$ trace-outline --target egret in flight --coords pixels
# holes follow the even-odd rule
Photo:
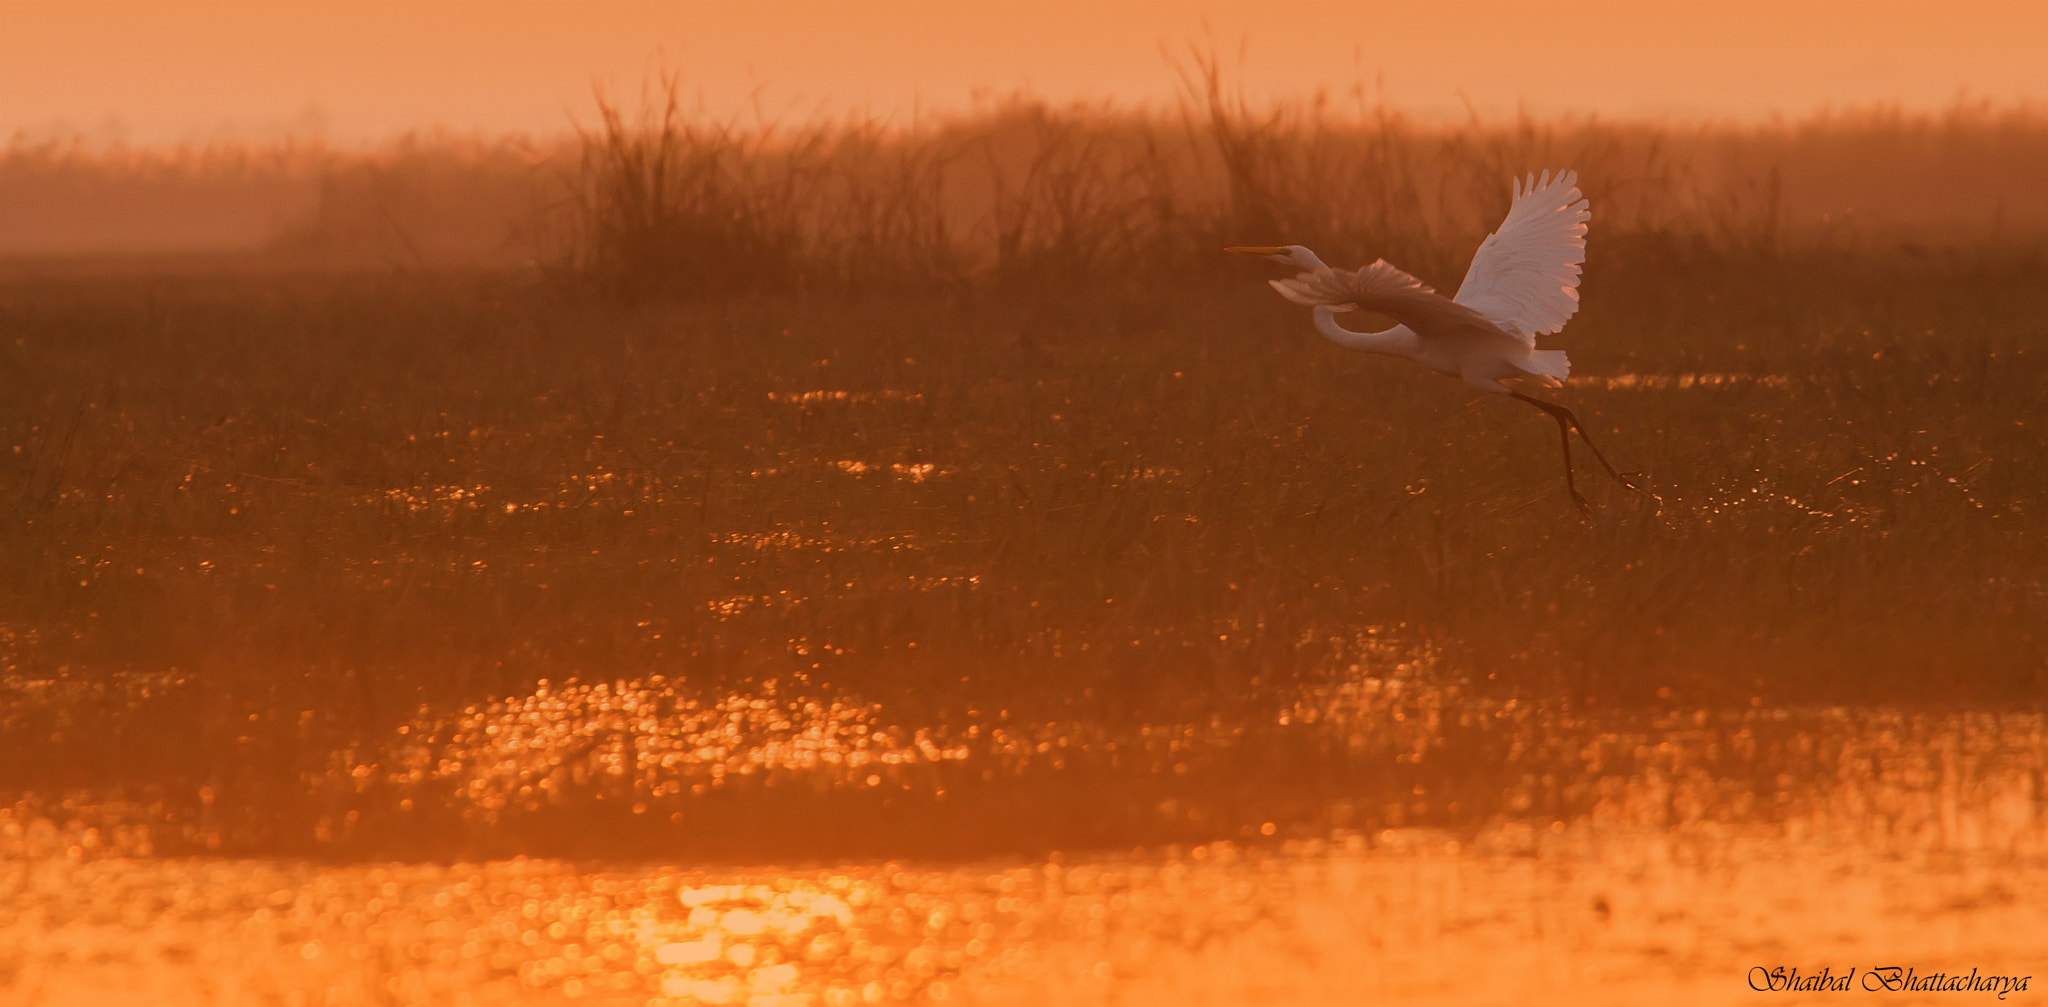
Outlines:
[[[1504,222],[1481,244],[1455,297],[1446,298],[1415,277],[1381,259],[1359,269],[1332,269],[1306,246],[1239,246],[1228,251],[1265,256],[1300,270],[1295,277],[1268,281],[1285,298],[1314,309],[1315,328],[1332,342],[1349,349],[1405,357],[1433,371],[1460,378],[1478,391],[1509,396],[1543,410],[1558,423],[1563,449],[1567,490],[1582,513],[1591,507],[1573,483],[1570,434],[1575,429],[1604,469],[1625,487],[1640,493],[1644,490],[1609,463],[1568,408],[1509,387],[1505,380],[1525,379],[1541,387],[1559,387],[1570,372],[1565,351],[1536,349],[1537,336],[1558,333],[1579,306],[1578,288],[1590,213],[1572,170],[1513,181],[1514,198]],[[1379,332],[1360,332],[1338,325],[1335,313],[1361,309],[1387,316],[1399,324]]]

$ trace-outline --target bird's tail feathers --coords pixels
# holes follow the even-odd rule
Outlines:
[[[1530,374],[1560,383],[1568,377],[1570,372],[1570,364],[1567,353],[1562,350],[1532,350],[1527,356],[1526,360],[1517,364],[1520,369]]]

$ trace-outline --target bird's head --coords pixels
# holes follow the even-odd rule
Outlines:
[[[1323,270],[1329,268],[1313,251],[1302,245],[1281,246],[1235,246],[1224,249],[1229,252],[1262,256],[1304,271]]]

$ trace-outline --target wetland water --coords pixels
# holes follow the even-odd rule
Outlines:
[[[1838,709],[1590,718],[1474,700],[1396,679],[1364,678],[1337,693],[1305,698],[1266,722],[1111,731],[1080,724],[953,724],[945,733],[896,723],[877,705],[773,694],[693,700],[666,683],[575,684],[407,724],[380,765],[335,765],[330,790],[370,795],[400,816],[433,799],[482,829],[564,808],[613,822],[668,816],[714,831],[747,817],[801,832],[771,845],[823,851],[879,843],[943,850],[932,835],[990,815],[944,811],[984,790],[1030,817],[1130,801],[1203,763],[1206,783],[1122,816],[1123,822],[1200,815],[1235,818],[1243,839],[1030,856],[793,859],[784,863],[525,857],[391,862],[153,855],[154,808],[97,806],[80,794],[57,806],[0,810],[0,981],[20,1004],[516,1003],[1540,1003],[1739,1002],[1751,967],[1961,970],[2030,975],[2048,929],[2048,821],[2039,804],[2048,728],[2038,716],[1879,714]],[[1312,749],[1291,733],[1359,749],[1393,736],[1401,779],[1334,786],[1268,760]],[[1427,812],[1433,789],[1472,800],[1489,787],[1501,793],[1485,817]],[[1370,817],[1434,819],[1434,824],[1345,829],[1368,798],[1390,802]],[[339,800],[319,831],[341,830],[371,802]],[[185,823],[187,846],[221,842],[203,819]],[[1196,804],[1252,785],[1274,792]]]
[[[1882,293],[1905,336],[1868,353],[1862,280],[1822,290],[1847,347],[1745,334],[1770,352],[1726,351],[1725,328],[1666,334],[1695,371],[1636,361],[1635,323],[1584,318],[1588,364],[1566,391],[1611,454],[1655,475],[1655,504],[1591,483],[1599,513],[1582,522],[1562,496],[1548,421],[1346,357],[1303,359],[1302,332],[1261,297],[1158,305],[1160,321],[1023,346],[979,308],[886,304],[615,313],[421,281],[246,290],[162,286],[11,289],[1,468],[13,489],[0,569],[0,1003],[1224,1004],[1748,1002],[1753,968],[2031,975],[2048,940],[2048,811],[2043,810],[2043,470],[2009,461],[2040,449],[2041,356],[2014,350],[2025,287],[1975,265]],[[1957,286],[1987,291],[1985,332],[1916,342]]]

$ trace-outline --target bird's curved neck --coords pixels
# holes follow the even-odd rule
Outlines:
[[[1323,336],[1339,346],[1358,351],[1407,356],[1415,349],[1418,341],[1416,335],[1404,325],[1377,332],[1360,332],[1346,328],[1336,322],[1335,313],[1330,306],[1319,306],[1314,309],[1315,326]]]

